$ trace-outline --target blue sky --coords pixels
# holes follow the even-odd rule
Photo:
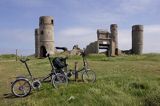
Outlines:
[[[139,24],[144,25],[144,53],[153,52],[160,52],[160,42],[159,44],[160,36],[160,0],[0,0],[0,15],[1,19],[0,24],[0,53],[12,51],[18,49],[24,52],[34,53],[34,29],[38,27],[39,19],[40,16],[54,16],[55,32],[55,46],[67,46],[70,50],[74,44],[78,44],[82,48],[91,42],[96,41],[96,29],[109,29],[110,24],[118,24],[119,30],[118,28],[119,34],[118,36],[119,46],[120,49],[131,49],[131,29],[132,25]]]

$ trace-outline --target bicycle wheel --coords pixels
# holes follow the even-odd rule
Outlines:
[[[95,82],[96,80],[96,75],[94,71],[90,70],[85,70],[82,74],[82,79],[83,81],[88,83],[89,82]]]
[[[52,76],[52,84],[55,88],[59,89],[57,88],[65,88],[68,84],[68,77],[67,79],[66,75],[58,73],[58,74]]]
[[[31,86],[28,80],[26,79],[18,79],[14,81],[11,86],[11,91],[15,96],[20,97],[24,97],[28,95],[29,93],[30,95],[31,90]]]

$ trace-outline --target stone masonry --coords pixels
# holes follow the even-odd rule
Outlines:
[[[48,54],[53,55],[55,53],[54,40],[54,24],[53,17],[49,16],[41,16],[39,19],[39,28],[35,29],[35,56],[38,57],[43,58],[41,57],[46,57],[46,53],[50,53]]]

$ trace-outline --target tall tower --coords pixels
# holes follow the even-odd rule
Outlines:
[[[115,55],[119,55],[118,44],[118,28],[117,24],[111,24],[110,27],[111,35],[112,41],[111,45],[112,43],[112,51]]]
[[[41,57],[45,57],[46,55],[46,53],[48,53],[52,55],[55,53],[54,42],[54,32],[53,34],[54,30],[54,24],[53,17],[49,16],[41,16],[39,19],[39,24],[40,40],[40,44],[39,48],[40,50],[39,54],[40,52],[39,56]]]
[[[143,25],[135,25],[133,26],[132,27],[132,53],[135,54],[142,54],[143,50]]]
[[[110,29],[111,33],[111,37],[115,43],[115,48],[118,49],[118,33],[117,28],[118,28],[117,24],[111,24]]]

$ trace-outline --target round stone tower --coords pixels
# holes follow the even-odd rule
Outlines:
[[[111,24],[110,26],[111,36],[113,40],[115,43],[115,48],[118,49],[118,33],[117,28],[118,28],[117,24]]]
[[[119,54],[118,50],[119,52],[118,47],[118,28],[117,24],[111,24],[110,27],[111,34],[112,42],[111,44],[112,48],[111,46],[112,50],[112,54],[119,55]]]
[[[133,26],[132,27],[132,53],[135,54],[142,54],[143,52],[143,25],[135,25]]]
[[[39,19],[39,23],[40,39],[40,57],[45,57],[46,55],[46,53],[48,53],[52,55],[55,53],[54,44],[54,36],[53,38],[54,34],[54,24],[53,17],[49,16],[41,16]]]
[[[35,57],[39,57],[40,55],[40,32],[38,28],[36,29],[35,30]]]

